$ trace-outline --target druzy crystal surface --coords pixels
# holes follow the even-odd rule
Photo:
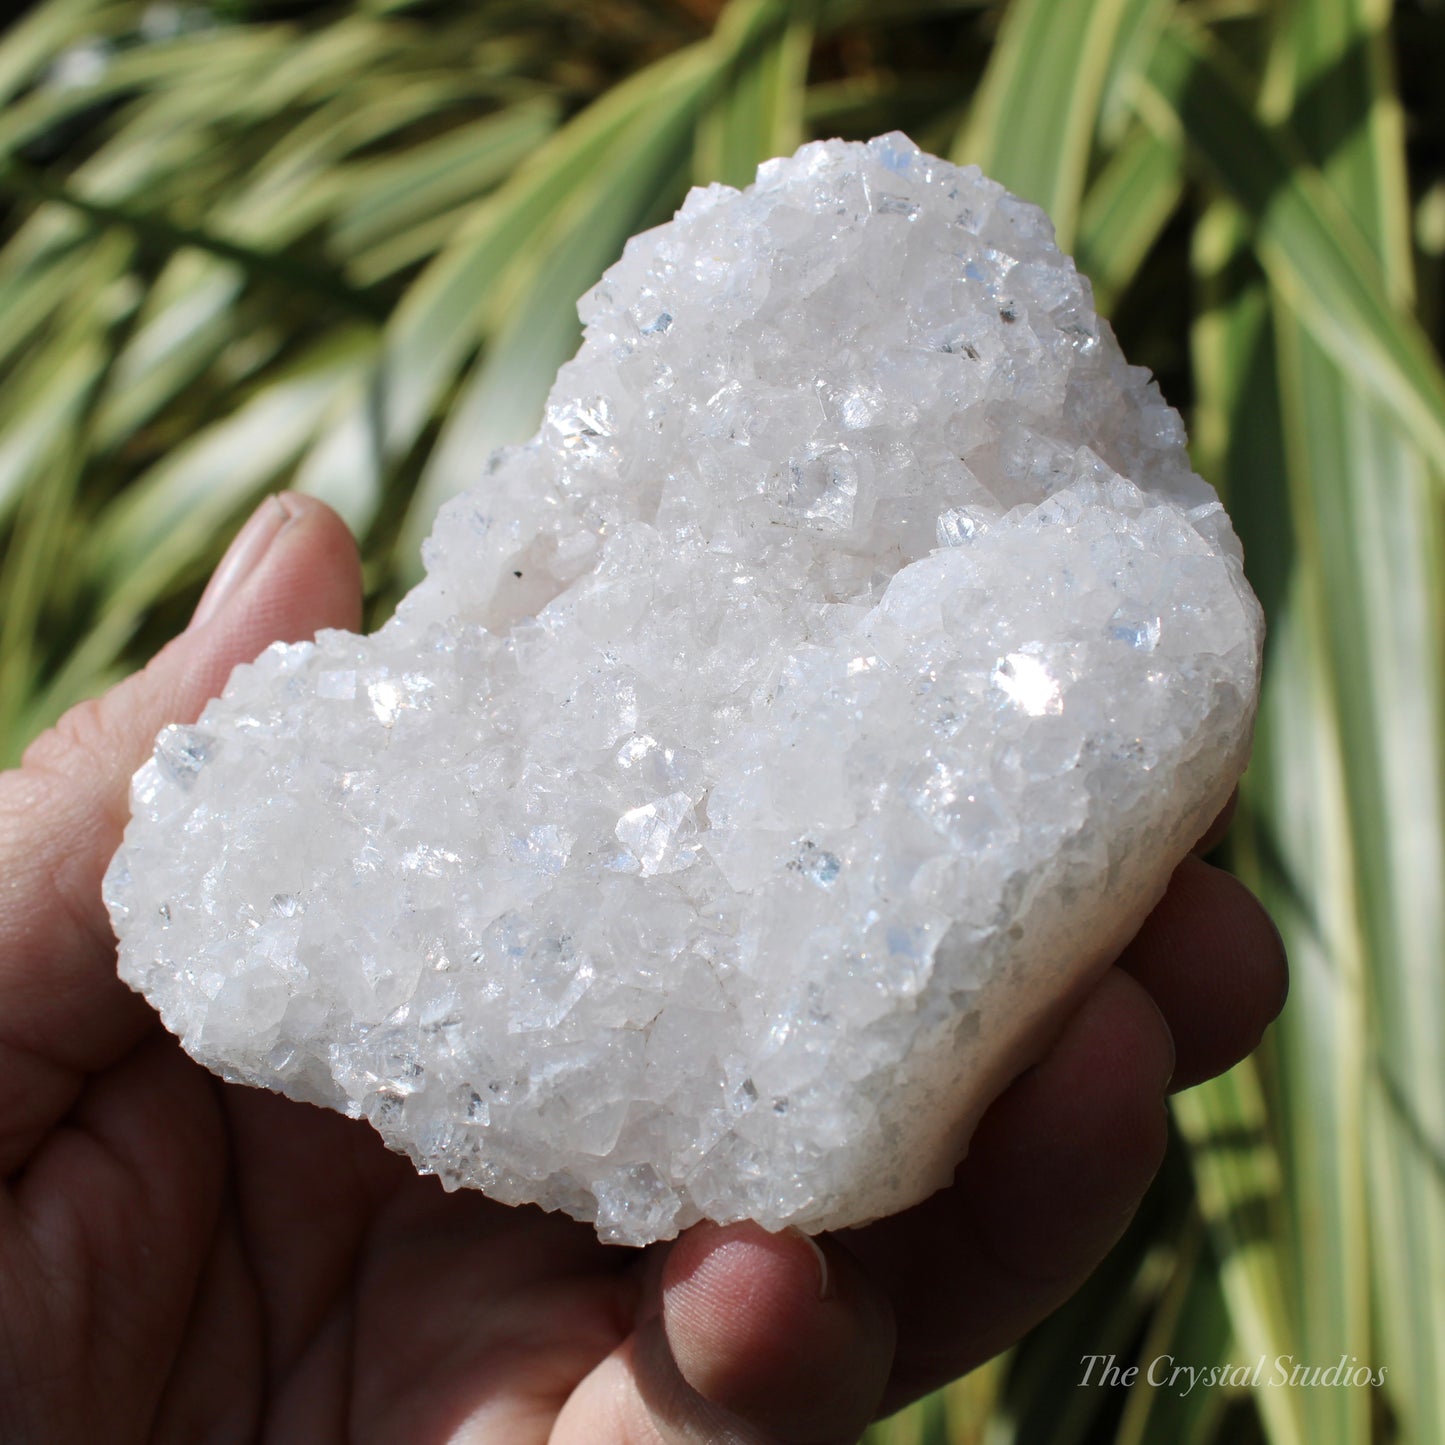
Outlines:
[[[388,1143],[451,1184],[568,1211],[615,1241],[647,1243],[705,1217],[818,1229],[862,1222],[915,1202],[949,1179],[981,1110],[1036,1049],[1050,1024],[1132,933],[1243,767],[1256,694],[1261,622],[1226,514],[1188,462],[1182,425],[1143,369],[1129,366],[1041,211],[892,135],[865,144],[819,143],[762,167],[754,187],[694,190],[674,222],[637,237],[581,305],[585,344],[558,376],[537,438],[478,463],[475,488],[445,506],[424,552],[429,574],[375,636],[329,632],[241,667],[194,727],[168,728],[133,784],[133,819],[105,886],[125,979],[150,998],[189,1052],[223,1075],[368,1118]]]

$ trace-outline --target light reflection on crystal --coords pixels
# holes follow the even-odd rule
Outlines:
[[[611,405],[605,397],[595,397],[586,402],[569,402],[549,411],[549,422],[558,434],[563,451],[584,458],[595,458],[601,454],[601,442],[613,435],[613,419]]]
[[[993,670],[992,678],[995,685],[1027,714],[1032,717],[1061,712],[1063,707],[1062,692],[1058,682],[1041,659],[1026,652],[1014,652],[1002,659]]]
[[[697,855],[695,840],[698,832],[691,799],[684,793],[678,792],[626,811],[618,821],[615,831],[616,836],[638,862],[643,876],[676,872],[691,865]]]

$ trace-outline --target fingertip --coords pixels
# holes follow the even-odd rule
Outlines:
[[[209,588],[189,630],[169,646],[192,649],[204,638],[204,650],[227,668],[255,656],[270,643],[304,641],[326,627],[357,631],[361,622],[362,576],[358,548],[348,528],[335,511],[318,499],[290,491],[265,500],[256,517],[263,518],[274,508],[286,519],[267,539],[264,550],[218,600]],[[231,561],[230,552],[217,569],[216,581],[221,581]],[[239,535],[232,548],[244,550],[244,535],[254,524],[255,518]]]
[[[1176,871],[1164,898],[1122,955],[1118,966],[1137,980],[1155,1000],[1175,1036],[1180,1056],[1172,1088],[1185,1089],[1224,1071],[1252,1051],[1285,1004],[1288,992],[1288,967],[1284,944],[1269,914],[1240,879],[1197,858],[1187,858]]]
[[[209,594],[212,603],[187,630],[167,644],[141,673],[123,682],[110,700],[114,727],[126,726],[135,735],[130,766],[137,766],[159,729],[170,721],[191,722],[210,698],[220,694],[236,665],[252,661],[271,644],[308,641],[325,628],[355,629],[360,626],[362,577],[356,544],[343,520],[325,503],[296,492],[266,498],[257,512],[258,518],[275,509],[286,517],[247,568],[219,598]],[[230,561],[230,553],[217,570],[218,578]]]
[[[363,578],[359,551],[354,536],[342,518],[326,503],[302,493],[284,492],[278,498],[293,518],[282,536],[275,564],[276,572],[271,585],[280,606],[280,614],[307,633],[327,627],[358,631],[362,621]]]
[[[783,1440],[817,1441],[857,1437],[877,1409],[892,1363],[893,1323],[887,1304],[841,1245],[790,1231],[772,1234],[753,1223],[724,1226],[701,1224],[680,1237],[668,1257],[662,1278],[663,1316],[669,1346],[683,1379],[704,1399]]]

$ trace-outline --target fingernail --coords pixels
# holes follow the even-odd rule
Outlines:
[[[204,625],[216,617],[259,565],[280,531],[292,520],[293,515],[279,495],[272,494],[264,500],[236,535],[212,576],[198,604],[190,624],[192,628]]]
[[[824,1301],[830,1298],[831,1290],[830,1272],[826,1256],[815,1238],[806,1234],[799,1230],[792,1230],[809,1248],[816,1258],[819,1279],[818,1288],[818,1300]]]

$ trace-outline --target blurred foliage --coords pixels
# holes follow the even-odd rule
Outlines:
[[[228,535],[266,490],[297,486],[336,505],[362,539],[374,623],[415,576],[417,547],[440,501],[474,478],[490,448],[531,434],[552,374],[579,339],[574,303],[634,231],[667,218],[691,182],[746,181],[758,161],[812,136],[906,129],[926,148],[976,162],[1049,210],[1125,343],[1190,417],[1197,464],[1230,502],[1271,627],[1266,692],[1231,861],[1279,918],[1294,964],[1292,1005],[1254,1060],[1175,1101],[1176,1147],[1145,1209],[1086,1291],[1003,1358],[874,1430],[879,1444],[1268,1441],[1273,1445],[1445,1440],[1445,813],[1442,770],[1444,374],[1429,336],[1440,327],[1445,218],[1445,10],[1400,0],[812,0],[368,0],[354,5],[43,0],[0,36],[0,733],[7,761],[68,704],[101,688],[182,626]],[[1193,1363],[1355,1360],[1388,1371],[1380,1388],[1081,1389],[1082,1355]]]

